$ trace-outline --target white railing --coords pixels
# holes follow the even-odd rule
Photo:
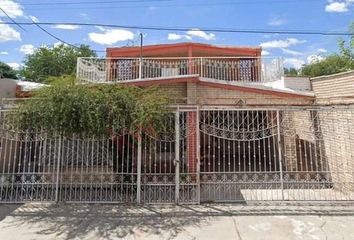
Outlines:
[[[97,83],[108,82],[116,82],[132,80],[151,79],[157,78],[176,77],[191,75],[197,75],[202,78],[206,78],[226,81],[249,82],[268,82],[280,80],[283,75],[283,63],[281,59],[277,58],[265,58],[241,57],[204,57],[202,58],[107,58],[78,58],[77,71],[77,77],[80,81]]]

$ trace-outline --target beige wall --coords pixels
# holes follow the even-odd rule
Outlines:
[[[284,86],[291,89],[298,90],[311,91],[311,86],[310,79],[306,77],[284,77]]]
[[[159,87],[171,100],[173,104],[185,104],[187,101],[187,87],[185,83],[177,83],[179,84],[175,84],[163,85],[159,86]]]
[[[320,77],[312,78],[311,81],[312,88],[315,94],[316,98],[316,104],[322,105],[341,104],[354,104],[354,71],[349,72]]]
[[[349,190],[354,191],[354,110],[331,110],[327,111],[319,112],[319,117],[321,125],[321,131],[325,149],[325,156],[328,163],[334,185],[338,189],[344,191]]]
[[[3,98],[11,98],[15,97],[16,87],[17,84],[15,80],[9,79],[1,79],[0,77],[0,100]]]
[[[321,171],[322,169],[317,166],[325,164],[321,160],[321,156],[314,152],[318,151],[321,146],[320,139],[321,134],[318,134],[317,123],[317,118],[315,117],[315,113],[311,113],[311,111],[303,110],[284,110],[282,115],[281,128],[284,144],[284,159],[286,171],[297,171],[301,172],[312,171]]]
[[[336,109],[319,112],[319,120],[321,125],[321,131],[325,149],[326,157],[335,187],[344,191],[348,189],[354,191],[354,110],[339,110],[340,105],[345,105],[354,104],[354,71],[342,73],[332,75],[313,78],[311,80],[312,87],[316,97],[316,105],[329,105],[337,108]]]
[[[175,83],[177,84],[161,85],[159,88],[169,96],[175,104],[186,104],[213,105],[233,105],[235,106],[240,105],[240,101],[245,105],[257,105],[262,106],[266,105],[270,106],[283,105],[311,105],[314,101],[310,98],[295,97],[297,98],[282,97],[268,94],[263,94],[248,92],[233,90],[228,90],[220,88],[214,87],[204,86],[197,83]]]
[[[273,95],[248,92],[231,90],[228,90],[206,86],[198,85],[197,88],[197,103],[204,105],[237,105],[242,102],[245,105],[270,105],[268,106],[277,105],[308,105],[312,104],[312,100],[308,98],[303,98],[299,97],[297,98],[281,97]]]

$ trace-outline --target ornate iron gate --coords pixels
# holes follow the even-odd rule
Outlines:
[[[7,128],[4,119],[9,110],[0,112],[0,202],[15,202],[38,201],[140,203],[188,203],[213,202],[272,201],[354,201],[354,108],[338,108],[333,109],[325,108],[271,109],[233,109],[201,108],[178,109],[170,115],[164,132],[157,133],[151,132],[133,133],[126,131],[109,137],[81,138],[75,135],[64,137],[54,133],[50,134],[43,132],[16,132]]]
[[[354,139],[351,133],[354,128],[354,109],[337,109],[339,110],[314,108],[307,109],[268,110],[264,109],[238,110],[202,110],[200,123],[201,141],[201,201],[229,202],[258,201],[354,201]]]
[[[148,132],[132,133],[125,130],[118,135],[90,138],[84,138],[73,135],[64,137],[54,133],[48,134],[44,132],[31,132],[19,133],[7,128],[4,120],[9,111],[1,111],[0,151],[0,202],[50,201],[77,202],[105,202],[128,203],[199,203],[197,152],[197,111],[178,111],[171,114],[169,119],[166,123],[166,130],[162,133],[152,133]]]
[[[278,137],[277,112],[268,110],[262,111],[243,110],[231,111],[215,111],[202,111],[200,124],[201,136],[201,201],[235,201],[258,200],[281,200],[281,175],[278,148]]]

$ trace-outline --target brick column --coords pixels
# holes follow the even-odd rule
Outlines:
[[[197,124],[197,113],[195,112],[188,112],[187,115],[187,148],[188,168],[188,173],[196,173],[197,171],[197,136],[196,132]]]
[[[287,111],[283,112],[283,138],[284,144],[283,148],[286,171],[296,171],[297,169],[296,144],[296,133],[293,120],[294,118],[294,113],[290,111]]]

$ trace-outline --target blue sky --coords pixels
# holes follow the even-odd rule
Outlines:
[[[134,30],[130,29],[64,26],[42,26],[50,32],[64,40],[73,44],[87,44],[97,50],[103,50],[107,47],[139,44],[138,34],[143,31],[145,44],[169,43],[190,41],[224,45],[263,46],[265,56],[282,56],[288,66],[298,67],[312,59],[320,58],[325,55],[337,50],[338,36],[291,35],[267,34],[214,33],[199,31],[198,28],[214,28],[292,30],[313,30],[346,31],[350,22],[354,20],[354,0],[224,0],[154,0],[111,1],[79,0],[66,1],[54,0],[23,0],[19,1],[5,0],[0,0],[0,6],[14,19],[19,22],[28,22],[32,19],[41,22],[75,22],[146,26],[187,27],[192,30],[186,32],[170,31]],[[44,44],[52,46],[59,41],[47,35],[35,26],[23,26],[26,31],[16,26],[0,24],[0,60],[9,64],[14,67],[19,67],[26,54],[32,53],[37,47]],[[90,4],[52,5],[47,5],[55,2],[68,3],[87,2],[96,1]],[[0,21],[5,22],[10,20],[0,11]],[[44,3],[45,5],[32,5]]]

